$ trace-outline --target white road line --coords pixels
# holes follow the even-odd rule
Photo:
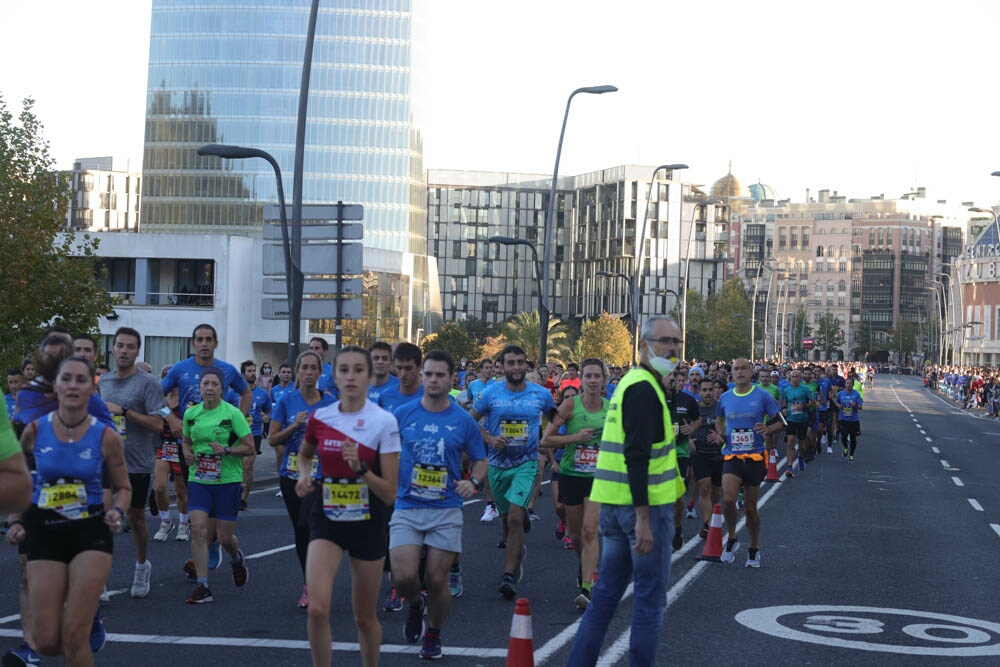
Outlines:
[[[985,510],[978,501],[972,498],[967,499],[970,504],[976,511],[982,512]]]
[[[933,439],[929,437],[925,437],[925,440],[928,442],[933,442]]]
[[[295,548],[294,544],[284,546],[261,552],[244,556],[248,560],[261,558],[278,553],[290,550]]]
[[[270,487],[252,490],[251,490],[250,494],[265,493],[279,490],[281,486],[270,486]]]
[[[2,625],[18,621],[21,619],[20,613],[0,618],[0,625]],[[128,592],[129,589],[123,588],[121,589],[109,590],[107,593],[109,598],[115,596]],[[19,630],[17,636],[21,635]],[[4,636],[1,633],[0,636]]]
[[[931,447],[931,451],[935,454],[940,454],[940,452],[939,448],[935,447]]]
[[[963,487],[964,487],[964,484],[961,479],[953,475],[952,480],[956,486]]]
[[[990,526],[1000,537],[1000,524],[992,523],[991,522]]]
[[[943,460],[943,458],[940,462],[945,469],[946,469],[952,466],[950,466],[947,460]]]
[[[925,436],[926,436],[926,431],[925,431],[922,429],[920,429],[920,433]]]

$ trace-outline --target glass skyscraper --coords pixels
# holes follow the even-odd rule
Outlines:
[[[229,161],[195,155],[195,148],[206,143],[228,143],[259,148],[271,153],[282,167],[287,201],[291,204],[295,133],[301,73],[310,0],[153,0],[143,170],[144,179],[143,224],[144,231],[208,231],[259,235],[263,205],[277,201],[275,180],[270,165],[259,159]],[[419,232],[426,207],[420,138],[411,120],[411,0],[339,0],[321,3],[317,23],[310,88],[303,185],[303,203],[324,204],[340,201],[365,205],[365,246],[422,255],[426,249]]]

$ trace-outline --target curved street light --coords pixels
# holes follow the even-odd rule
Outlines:
[[[534,268],[536,284],[538,288],[538,299],[539,319],[541,324],[544,316],[544,324],[547,329],[549,317],[548,311],[542,297],[541,286],[541,274],[537,249],[533,243],[527,240],[514,237],[504,236],[491,236],[486,240],[491,243],[508,246],[525,246],[532,252],[534,259]]]
[[[751,366],[754,362],[755,352],[755,342],[756,338],[755,334],[757,295],[758,288],[762,270],[765,265],[772,265],[777,261],[772,257],[768,257],[763,259],[759,262],[757,274],[755,278],[752,304],[751,321],[751,341],[750,360]]]
[[[547,356],[548,328],[549,309],[548,309],[552,237],[555,195],[562,147],[570,107],[573,97],[579,94],[601,94],[617,92],[618,88],[611,85],[594,86],[578,88],[571,93],[567,101],[559,138],[546,216],[543,256],[542,265],[541,292],[540,296],[545,306],[540,315],[540,365],[545,365]]]

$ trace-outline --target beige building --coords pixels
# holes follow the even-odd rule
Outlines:
[[[72,173],[72,196],[67,217],[67,227],[77,231],[103,232],[108,231],[138,231],[141,194],[141,178],[140,173],[114,169],[112,157],[98,157],[75,159]]]

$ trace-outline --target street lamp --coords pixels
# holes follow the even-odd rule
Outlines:
[[[946,317],[944,305],[944,284],[940,281],[932,280],[932,285],[927,287],[928,290],[932,290],[938,305],[937,312],[939,319],[939,327],[937,344],[938,350],[938,365],[943,365],[943,359],[944,335],[946,324]],[[942,291],[937,290],[939,285]]]
[[[561,151],[570,107],[573,97],[580,93],[591,94],[602,94],[616,92],[618,88],[611,85],[596,86],[579,88],[573,91],[568,98],[561,128],[550,191],[545,224],[545,232],[542,267],[541,291],[540,296],[546,307],[540,311],[540,365],[546,364],[548,336],[548,325],[549,313],[548,309],[551,255],[552,251],[552,233],[554,225],[554,206]]]
[[[660,165],[653,170],[650,180],[646,202],[643,212],[642,222],[633,251],[633,271],[630,294],[635,332],[633,339],[633,364],[638,355],[638,343],[639,321],[642,309],[640,295],[642,283],[641,271],[644,260],[644,246],[648,217],[648,213],[652,198],[653,187],[657,174],[661,171],[670,171],[687,169],[689,165],[678,163]]]
[[[680,298],[676,291],[666,288],[655,288],[646,294],[655,294],[663,296],[663,304],[661,308],[663,314],[667,314],[667,294],[673,295],[675,302],[675,308],[680,304]]]
[[[508,246],[525,246],[532,252],[534,259],[534,264],[536,284],[538,288],[538,303],[539,317],[540,325],[544,320],[543,336],[542,340],[545,340],[544,332],[546,331],[548,325],[549,315],[547,307],[542,297],[541,284],[541,274],[537,250],[534,244],[528,240],[506,236],[491,236],[486,240],[491,243]],[[540,349],[540,357],[541,365],[545,364],[545,352]]]
[[[758,288],[762,270],[764,266],[773,264],[776,260],[772,257],[768,257],[760,261],[754,283],[754,288],[752,304],[751,321],[751,341],[750,358],[751,366],[754,362],[755,352],[755,342],[756,338],[755,334],[757,295]]]
[[[294,369],[300,340],[302,290],[303,286],[300,259],[301,249],[298,218],[293,219],[293,238],[290,242],[281,171],[276,159],[270,154],[260,149],[227,144],[208,144],[197,148],[196,153],[200,156],[213,156],[225,159],[261,158],[268,162],[275,172],[286,276],[286,294],[289,305],[288,364]]]
[[[631,277],[619,272],[597,271],[595,275],[598,277],[613,279],[620,278],[625,281],[627,289],[627,294],[626,303],[631,301],[633,281]],[[637,339],[639,333],[637,317],[634,308],[634,303],[630,303],[630,312],[631,326],[633,338],[632,353],[632,364],[635,365],[637,357],[636,352],[636,346],[634,343]]]
[[[992,209],[976,207],[971,207],[967,209],[972,212],[987,214],[992,216],[997,235],[997,242],[1000,243],[1000,222],[998,222],[998,214]],[[994,172],[994,175],[1000,174],[1000,172]]]
[[[687,314],[687,296],[689,285],[689,271],[690,265],[691,243],[695,233],[695,220],[698,208],[723,203],[723,200],[719,198],[708,198],[708,199],[696,201],[693,206],[687,246],[685,256],[685,267],[682,285],[682,310],[681,315],[682,319],[681,328],[682,332],[681,355],[681,360],[686,360],[686,348],[687,332],[686,328]]]

